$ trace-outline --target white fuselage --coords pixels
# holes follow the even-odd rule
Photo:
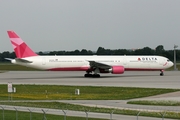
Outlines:
[[[125,70],[125,71],[130,70],[134,71],[137,70],[163,70],[173,66],[173,63],[166,58],[165,57],[157,56],[98,56],[95,55],[91,56],[37,56],[22,58],[24,59],[32,62],[33,63],[28,63],[18,62],[14,60],[11,62],[13,63],[30,67],[43,70],[47,70],[64,71],[85,71],[90,68],[89,60],[90,61],[95,61],[101,63],[106,64],[110,66],[123,66]]]

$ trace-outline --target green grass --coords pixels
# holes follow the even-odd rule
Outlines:
[[[4,112],[4,119],[7,120],[16,120],[16,111],[6,110]],[[18,117],[17,115],[18,120],[29,120],[30,118],[30,112],[22,112],[18,111],[17,113]],[[64,116],[60,115],[54,115],[46,114],[45,116],[47,120],[64,120]],[[32,111],[31,115],[31,119],[34,120],[42,120],[44,116],[43,113],[33,113]],[[81,117],[76,117],[66,116],[66,119],[69,120],[84,120],[87,118]],[[106,119],[102,119],[92,118],[88,118],[88,120],[108,120]],[[3,117],[1,113],[0,115],[0,119]],[[2,111],[1,109],[0,112]]]
[[[37,69],[35,69],[23,66],[13,64],[9,63],[1,63],[0,66],[0,71],[37,71]]]
[[[103,87],[83,86],[70,86],[52,85],[13,85],[13,87],[16,87],[16,93],[12,93],[13,100],[125,100],[129,99],[145,97],[162,94],[171,92],[180,91],[179,89],[168,89],[144,88],[138,88],[118,87]],[[7,85],[0,85],[0,100],[7,100],[9,95],[7,92]],[[80,89],[80,95],[75,95],[75,89]],[[47,94],[46,92],[47,90]]]
[[[132,104],[145,105],[149,105],[162,106],[180,106],[180,102],[178,101],[173,101],[159,100],[139,100],[137,101],[130,101],[126,103],[128,104]]]
[[[13,102],[0,102],[0,104],[17,106],[36,107],[44,108],[61,109],[75,110],[78,111],[90,110],[91,112],[108,113],[115,110],[114,114],[135,115],[137,115],[138,111],[136,110],[121,109],[105,108],[101,108],[96,106],[92,107],[77,105],[70,104],[66,103],[54,102],[21,102],[15,102],[14,100],[67,100],[65,99],[70,100],[70,99],[75,100],[123,100],[137,98],[151,96],[166,93],[172,92],[179,91],[179,89],[163,89],[139,88],[117,87],[102,87],[80,86],[70,86],[50,85],[16,85],[12,86],[17,88],[17,93],[13,93],[12,95],[13,97]],[[0,85],[0,100],[7,100],[8,98],[7,89],[7,85]],[[141,111],[141,116],[161,117],[160,113],[159,112],[155,112]],[[179,118],[180,114],[178,113],[179,114],[172,112],[167,112],[167,115],[164,117],[171,118]],[[78,89],[76,88],[80,89],[80,94],[79,96],[74,94],[75,89]],[[47,89],[47,97],[45,92]]]

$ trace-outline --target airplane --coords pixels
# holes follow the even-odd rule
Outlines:
[[[87,56],[55,56],[57,55],[51,56],[41,56],[35,53],[14,31],[7,31],[9,37],[13,47],[16,57],[15,59],[10,58],[6,58],[6,59],[11,61],[11,63],[29,67],[42,70],[55,71],[85,71],[84,77],[100,77],[100,73],[122,74],[126,71],[160,71],[160,76],[164,76],[164,70],[173,66],[173,62],[171,62],[168,58],[161,56],[126,56],[127,55],[119,56],[99,56],[95,55]]]

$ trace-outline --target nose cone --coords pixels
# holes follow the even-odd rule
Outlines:
[[[171,67],[175,64],[174,63],[170,61],[169,63],[169,67]]]

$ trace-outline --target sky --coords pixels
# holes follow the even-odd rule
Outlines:
[[[103,47],[107,49],[136,49],[146,47],[154,49],[159,45],[163,45],[165,50],[172,50],[175,43],[180,47],[180,0],[0,0],[0,52],[8,51],[12,52],[13,50],[12,46],[7,35],[7,30],[14,30],[35,52],[44,51],[58,51],[63,50],[68,51],[85,49],[95,51],[100,47]]]

